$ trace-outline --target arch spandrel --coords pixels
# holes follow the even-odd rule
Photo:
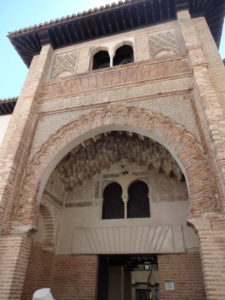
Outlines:
[[[23,193],[21,199],[24,209],[21,217],[26,225],[34,222],[35,210],[38,195],[40,196],[49,176],[59,161],[71,150],[77,145],[86,139],[100,133],[112,130],[123,130],[136,132],[151,138],[166,147],[177,161],[185,176],[189,191],[190,208],[189,213],[192,217],[201,215],[205,211],[211,210],[213,206],[207,164],[203,149],[196,139],[194,135],[182,126],[175,123],[169,118],[159,114],[152,113],[148,110],[120,105],[111,105],[100,109],[94,110],[63,126],[44,143],[31,159],[26,172]]]

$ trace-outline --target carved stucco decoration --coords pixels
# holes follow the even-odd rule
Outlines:
[[[54,79],[58,77],[63,77],[63,75],[71,75],[74,73],[76,65],[77,57],[77,52],[75,51],[71,51],[73,52],[64,53],[56,55],[55,58],[52,69],[51,74],[51,79]]]
[[[159,80],[166,77],[183,76],[187,76],[191,75],[191,70],[186,58],[182,56],[183,57],[167,58],[162,62],[143,62],[128,64],[117,69],[113,68],[107,68],[107,70],[100,70],[96,73],[91,73],[74,76],[65,80],[50,82],[43,85],[40,90],[39,99],[40,100],[59,97],[69,95],[73,96],[79,94],[107,88],[123,86],[124,85],[152,80]]]
[[[150,34],[148,37],[151,57],[158,57],[174,55],[180,54],[180,51],[178,41],[175,30],[173,29],[169,29],[171,30],[167,30]]]
[[[46,193],[52,198],[52,200],[59,204],[62,200],[64,196],[65,190],[65,186],[62,181],[58,173],[57,172],[53,172],[48,181],[45,188]]]
[[[108,126],[112,124],[117,124],[141,128],[163,140],[176,154],[183,166],[186,172],[186,177],[188,180],[190,207],[189,216],[197,216],[204,211],[212,211],[218,204],[214,196],[213,181],[213,177],[209,175],[209,170],[206,156],[202,147],[198,142],[195,136],[180,124],[176,124],[173,120],[160,114],[153,113],[145,109],[120,105],[110,105],[97,109],[82,115],[77,119],[63,126],[44,143],[28,162],[21,185],[22,194],[20,196],[21,209],[17,206],[18,211],[13,214],[22,225],[37,226],[36,219],[37,196],[42,178],[51,163],[59,152],[70,143],[83,134],[90,131],[94,128]],[[198,182],[194,179],[198,176]]]
[[[180,181],[184,178],[182,172],[177,163],[167,149],[158,143],[150,139],[140,135],[127,132],[121,132],[114,131],[102,134],[101,134],[86,141],[71,151],[57,166],[56,171],[67,189],[72,189],[76,186],[82,184],[86,181],[91,179],[96,174],[100,174],[101,171],[105,169],[109,169],[112,164],[119,162],[125,159],[132,163],[134,162],[141,166],[147,166],[149,170],[154,169],[167,175],[175,177]],[[121,175],[126,175],[125,173],[130,172],[121,170]]]

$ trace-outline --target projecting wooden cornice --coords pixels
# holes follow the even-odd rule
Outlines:
[[[225,0],[126,0],[117,4],[113,3],[103,7],[91,9],[87,11],[62,18],[9,33],[8,37],[27,66],[31,63],[32,57],[40,52],[42,46],[50,43],[54,49],[99,38],[132,30],[171,20],[175,20],[177,11],[185,9],[189,9],[192,17],[201,16],[205,16],[215,41],[219,46],[225,12]]]
[[[12,114],[15,107],[17,101],[17,97],[14,98],[0,99],[0,116],[3,115],[5,115]]]

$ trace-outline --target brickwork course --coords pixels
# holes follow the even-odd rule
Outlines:
[[[19,97],[0,102],[0,122],[8,122],[1,126],[0,164],[0,300],[29,300],[37,289],[49,287],[56,300],[102,300],[98,293],[101,284],[100,255],[133,255],[141,257],[151,255],[157,256],[160,300],[225,300],[225,69],[218,48],[225,9],[224,1],[219,0],[217,4],[210,0],[202,1],[198,7],[195,1],[140,1],[132,0],[115,4],[10,33],[9,38],[20,56],[30,69]],[[130,186],[141,179],[147,186],[150,211],[150,217],[129,218],[128,214]],[[122,191],[120,196],[124,209],[124,218],[103,220],[104,188],[114,182],[119,184]],[[119,49],[133,49],[132,60],[115,66],[115,58]],[[107,67],[93,70],[95,58],[99,51],[106,51],[108,55]],[[109,143],[114,137],[120,143],[125,142],[124,146],[100,149],[101,145]],[[174,282],[173,290],[166,289],[166,282]],[[135,140],[136,146],[126,152],[131,141]]]

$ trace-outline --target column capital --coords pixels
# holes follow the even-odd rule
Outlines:
[[[216,231],[220,230],[224,231],[225,227],[225,215],[220,213],[214,212],[206,212],[208,213],[204,213],[201,217],[195,218],[189,218],[187,221],[190,226],[192,226],[198,231],[211,230],[213,231],[218,230]]]
[[[32,234],[34,233],[38,230],[32,225],[24,225],[20,224],[22,225],[12,226],[12,228],[11,233],[15,235],[17,235]]]
[[[210,221],[207,219],[203,217],[198,217],[200,218],[191,218],[187,220],[187,223],[195,228],[197,231],[202,230],[207,230],[211,229]]]

